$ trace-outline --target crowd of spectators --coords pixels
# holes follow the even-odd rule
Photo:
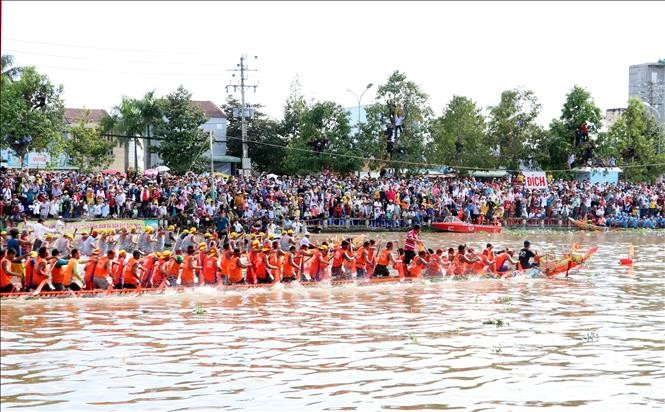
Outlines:
[[[247,178],[189,174],[180,177],[162,173],[156,177],[94,174],[82,174],[71,171],[36,171],[3,169],[1,174],[0,215],[5,220],[21,221],[23,217],[76,219],[109,218],[152,218],[164,220],[171,224],[206,226],[235,224],[266,227],[272,223],[286,229],[301,221],[311,226],[340,225],[401,228],[418,223],[426,224],[452,216],[468,222],[491,224],[508,224],[516,219],[550,219],[571,217],[603,225],[630,227],[665,228],[665,184],[591,184],[587,182],[553,180],[546,190],[528,190],[519,184],[518,178],[493,179],[485,181],[460,177],[338,177],[328,174],[304,177],[264,175]],[[222,211],[227,219],[219,219]]]

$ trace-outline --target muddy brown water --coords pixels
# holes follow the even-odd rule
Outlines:
[[[665,408],[665,233],[506,232],[499,235],[425,234],[428,247],[448,247],[464,242],[479,248],[489,241],[498,246],[518,246],[527,236],[537,250],[559,254],[563,246],[579,241],[584,248],[599,246],[599,252],[580,270],[567,279],[453,280],[390,285],[254,290],[227,292],[207,288],[159,296],[2,301],[0,315],[1,410],[113,411],[256,410],[495,410],[568,409],[614,411],[656,410]],[[633,267],[619,266],[619,259],[626,256],[632,243],[637,257]],[[386,239],[404,235],[388,233]]]

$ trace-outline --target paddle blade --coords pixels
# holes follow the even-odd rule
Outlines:
[[[634,256],[634,247],[632,243],[630,243],[628,249],[628,256],[631,258],[635,257]]]
[[[633,260],[629,258],[622,258],[619,263],[622,265],[627,266],[632,266],[633,262]]]

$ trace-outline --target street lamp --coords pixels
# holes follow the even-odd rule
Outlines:
[[[368,83],[366,87],[359,96],[351,90],[347,88],[346,91],[347,91],[356,97],[358,104],[358,133],[360,133],[360,123],[361,105],[361,101],[364,95],[373,85],[373,83]]]

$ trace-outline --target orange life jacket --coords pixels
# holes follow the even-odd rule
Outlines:
[[[2,258],[0,261],[0,287],[4,288],[11,284],[12,284],[10,275],[5,271],[5,265],[9,262],[7,258]]]
[[[64,284],[64,275],[62,266],[56,268],[57,260],[56,258],[51,265],[51,282],[53,283]]]
[[[205,261],[203,268],[203,278],[206,283],[212,283],[216,282],[217,278],[216,276],[217,272],[217,260],[216,256],[208,256]]]
[[[186,255],[183,260],[181,278],[181,284],[190,283],[194,283],[194,269],[190,267],[192,262],[195,257],[194,255]]]
[[[242,268],[240,262],[240,258],[235,256],[230,260],[229,271],[229,281],[232,283],[237,283],[243,280]]]
[[[138,276],[134,272],[135,266],[138,265],[138,261],[132,257],[128,261],[126,265],[125,264],[123,279],[122,277],[123,284],[134,285],[139,285],[139,280]]]

